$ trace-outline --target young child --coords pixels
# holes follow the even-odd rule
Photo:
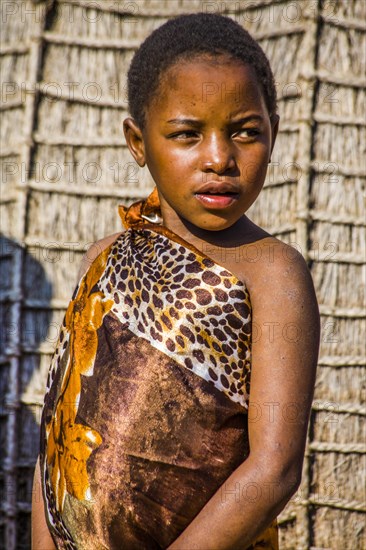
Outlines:
[[[261,48],[241,26],[226,16],[198,13],[172,18],[148,37],[135,54],[128,73],[129,107],[131,116],[124,121],[124,131],[129,150],[140,167],[147,165],[157,186],[147,199],[119,209],[126,231],[101,240],[85,258],[81,278],[68,308],[49,373],[41,426],[41,448],[34,481],[42,485],[44,502],[33,502],[33,548],[122,549],[214,550],[279,548],[276,517],[299,487],[315,377],[319,339],[319,315],[311,278],[302,256],[248,220],[245,214],[262,189],[278,128],[275,86],[270,66]]]

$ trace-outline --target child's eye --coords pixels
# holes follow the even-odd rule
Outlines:
[[[183,131],[176,133],[169,137],[171,137],[175,139],[183,139],[181,140],[188,139],[193,137],[197,137],[197,133],[194,131]]]
[[[243,128],[234,134],[234,137],[238,135],[238,136],[243,137],[256,137],[260,133],[259,129],[255,128]]]

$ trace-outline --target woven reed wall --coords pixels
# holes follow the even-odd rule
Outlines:
[[[228,13],[258,38],[271,61],[278,83],[281,129],[264,190],[251,212],[253,219],[300,250],[310,264],[322,314],[322,338],[320,360],[301,488],[280,516],[281,550],[333,549],[360,550],[364,547],[365,457],[363,391],[365,349],[361,335],[365,328],[365,222],[363,206],[365,175],[365,29],[366,3],[362,0],[306,1],[256,0],[206,2],[195,0],[96,0],[15,0],[2,3],[1,72],[2,84],[1,165],[1,256],[0,455],[0,494],[1,498],[0,547],[9,550],[29,548],[32,475],[38,448],[38,423],[46,376],[59,325],[76,280],[81,257],[88,243],[120,229],[116,205],[146,195],[153,184],[148,173],[134,165],[123,140],[121,123],[126,114],[125,75],[134,50],[148,34],[174,14],[204,10]]]

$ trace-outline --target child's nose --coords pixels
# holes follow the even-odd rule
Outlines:
[[[202,155],[202,167],[203,171],[213,171],[219,173],[221,173],[236,167],[236,163],[233,149],[230,143],[223,137],[213,136],[208,140],[207,140],[203,148]]]

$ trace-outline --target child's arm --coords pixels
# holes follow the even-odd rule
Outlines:
[[[268,261],[254,270],[248,280],[253,310],[253,335],[251,387],[248,420],[250,455],[232,474],[180,536],[169,546],[169,550],[230,550],[245,549],[265,530],[285,506],[300,485],[308,422],[313,396],[319,341],[319,313],[312,281],[304,260],[291,248],[277,242],[277,257],[271,265]]]
[[[56,550],[56,548],[46,522],[45,516],[44,503],[41,486],[39,459],[38,459],[36,464],[33,483],[32,500],[31,533],[32,531],[32,550]]]

